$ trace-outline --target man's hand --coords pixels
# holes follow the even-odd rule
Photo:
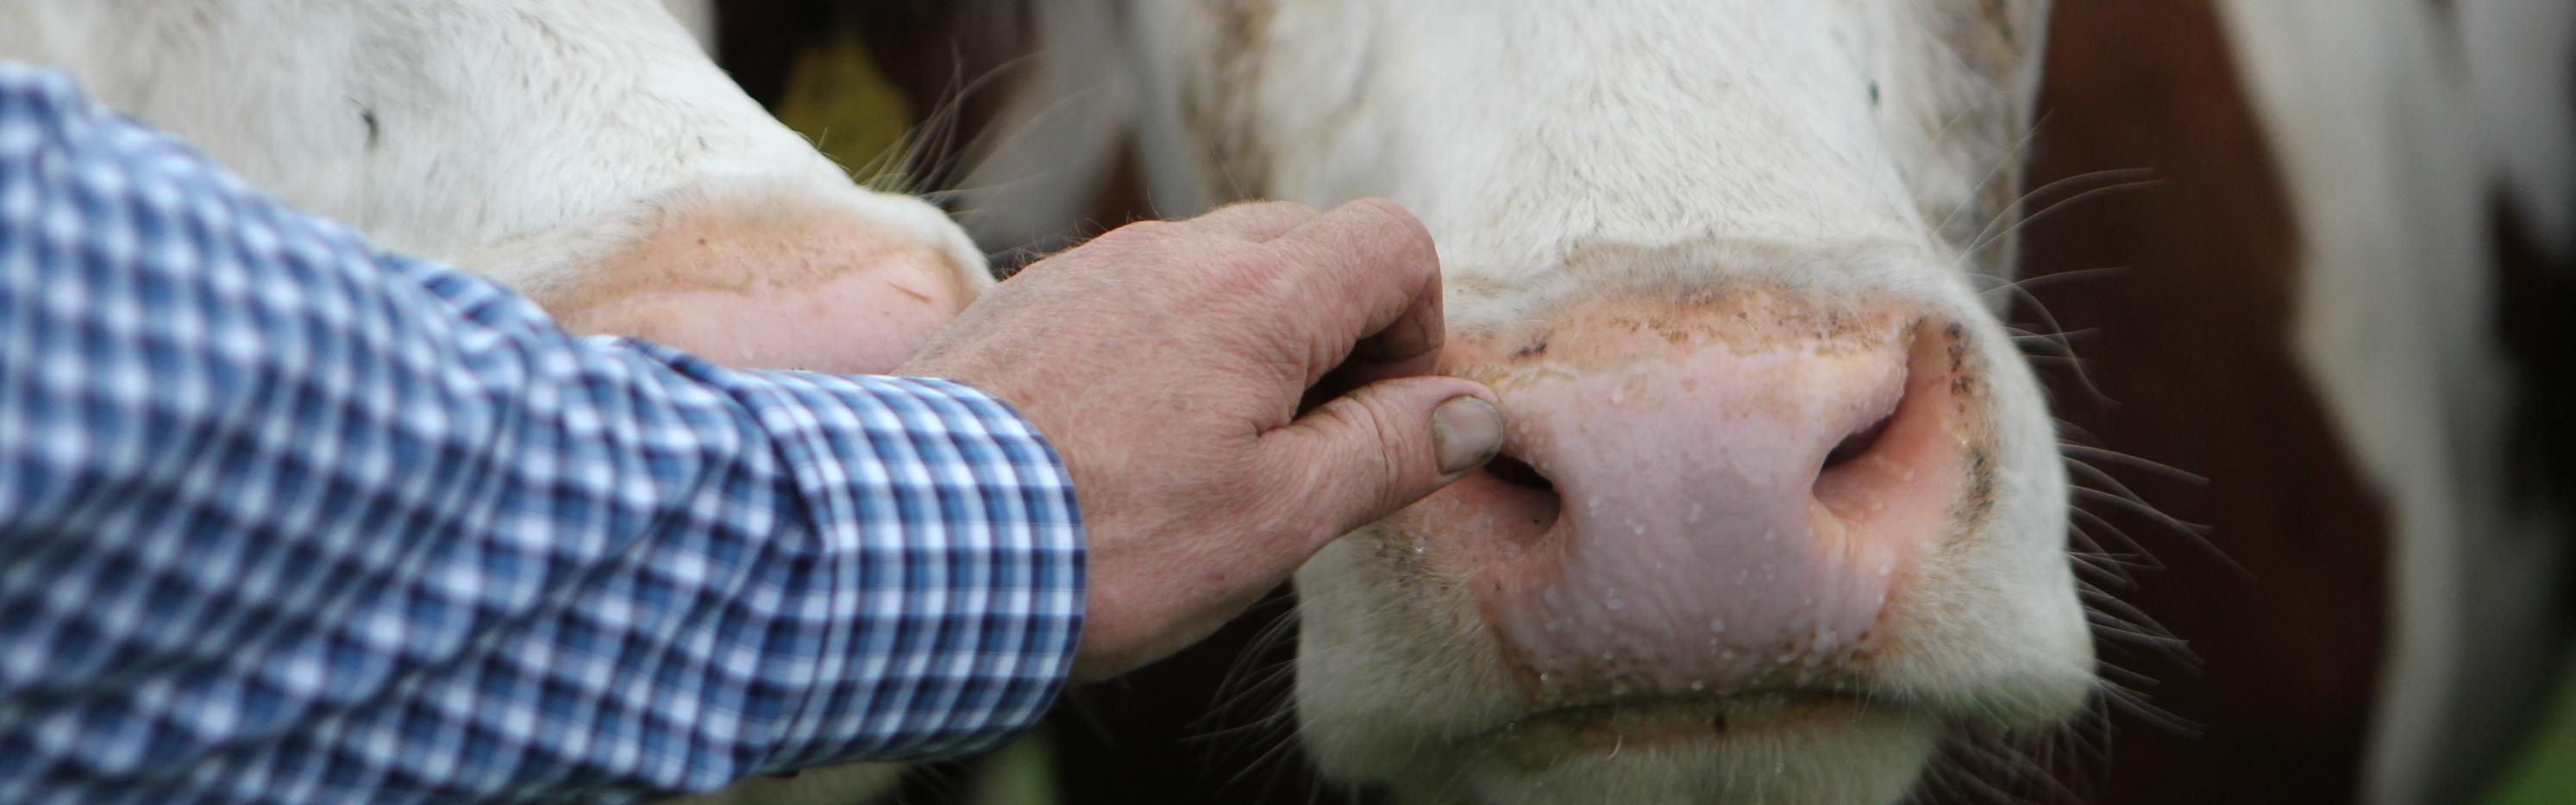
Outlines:
[[[1486,462],[1501,446],[1502,421],[1490,390],[1470,380],[1431,375],[1444,335],[1437,258],[1428,234],[1411,215],[1388,201],[1358,201],[1321,214],[1303,205],[1274,202],[1231,206],[1188,221],[1135,223],[1034,264],[969,307],[896,374],[954,378],[1011,401],[1052,440],[1072,474],[1089,536],[1089,592],[1076,678],[1099,679],[1154,661],[1206,636],[1334,538],[1417,500]],[[1300,400],[1331,371],[1338,383],[1365,384],[1301,412]]]

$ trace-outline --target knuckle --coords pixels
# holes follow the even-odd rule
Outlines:
[[[1389,199],[1373,196],[1359,199],[1352,202],[1353,205],[1385,217],[1410,216],[1400,205]]]
[[[1408,234],[1421,226],[1408,210],[1392,201],[1384,198],[1371,197],[1353,201],[1350,206],[1373,226],[1390,232]]]
[[[1379,235],[1383,236],[1387,245],[1397,250],[1428,255],[1434,251],[1434,243],[1427,226],[1407,209],[1390,200],[1382,198],[1367,198],[1352,203],[1368,208]]]
[[[1383,512],[1396,506],[1409,492],[1405,487],[1416,474],[1407,470],[1409,459],[1424,452],[1414,442],[1416,438],[1415,429],[1402,427],[1394,416],[1373,405],[1369,407],[1373,442],[1359,448],[1370,451],[1376,465],[1376,480],[1371,490],[1372,512]]]
[[[1137,248],[1161,243],[1177,237],[1179,227],[1171,222],[1159,220],[1141,220],[1126,224],[1095,237],[1090,241],[1090,245],[1124,248]]]
[[[1402,466],[1404,457],[1414,453],[1412,429],[1403,427],[1382,396],[1363,391],[1348,399],[1355,404],[1331,407],[1345,418],[1343,431],[1353,436],[1338,448],[1347,452],[1351,468],[1369,470],[1365,478],[1369,488],[1382,499],[1395,493],[1388,488],[1400,483],[1409,475]]]
[[[1256,203],[1269,210],[1295,214],[1301,217],[1312,217],[1321,213],[1314,207],[1302,202],[1290,200],[1270,200]]]
[[[1217,282],[1218,290],[1229,295],[1259,299],[1267,299],[1279,296],[1294,272],[1288,271],[1288,262],[1263,250],[1237,249],[1213,255],[1208,259],[1205,273]]]

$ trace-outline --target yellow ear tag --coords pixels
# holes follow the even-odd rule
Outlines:
[[[800,55],[787,80],[774,111],[779,120],[816,143],[819,150],[849,171],[856,181],[886,190],[908,189],[908,180],[898,173],[906,168],[908,145],[904,134],[912,128],[913,113],[905,97],[878,69],[855,33],[845,33]]]

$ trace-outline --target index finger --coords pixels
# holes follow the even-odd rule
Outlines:
[[[1435,366],[1445,338],[1438,256],[1427,229],[1410,212],[1385,199],[1365,199],[1345,204],[1310,219],[1271,241],[1274,247],[1290,250],[1309,280],[1293,284],[1282,309],[1309,311],[1302,334],[1316,354],[1330,359],[1307,367],[1306,385],[1312,386],[1339,361],[1354,385],[1388,377],[1428,374]]]

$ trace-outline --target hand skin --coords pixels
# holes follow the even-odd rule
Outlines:
[[[1073,675],[1078,682],[1110,677],[1157,660],[1207,636],[1335,538],[1411,503],[1474,470],[1498,452],[1504,427],[1492,390],[1471,380],[1432,375],[1444,337],[1437,258],[1428,232],[1391,201],[1362,200],[1322,213],[1298,203],[1264,202],[1229,206],[1195,219],[1133,223],[1039,262],[983,295],[894,374],[951,378],[1009,400],[1052,441],[1071,474],[1088,533],[1089,594]],[[1336,385],[1366,383],[1303,412],[1299,401],[1331,371]]]

